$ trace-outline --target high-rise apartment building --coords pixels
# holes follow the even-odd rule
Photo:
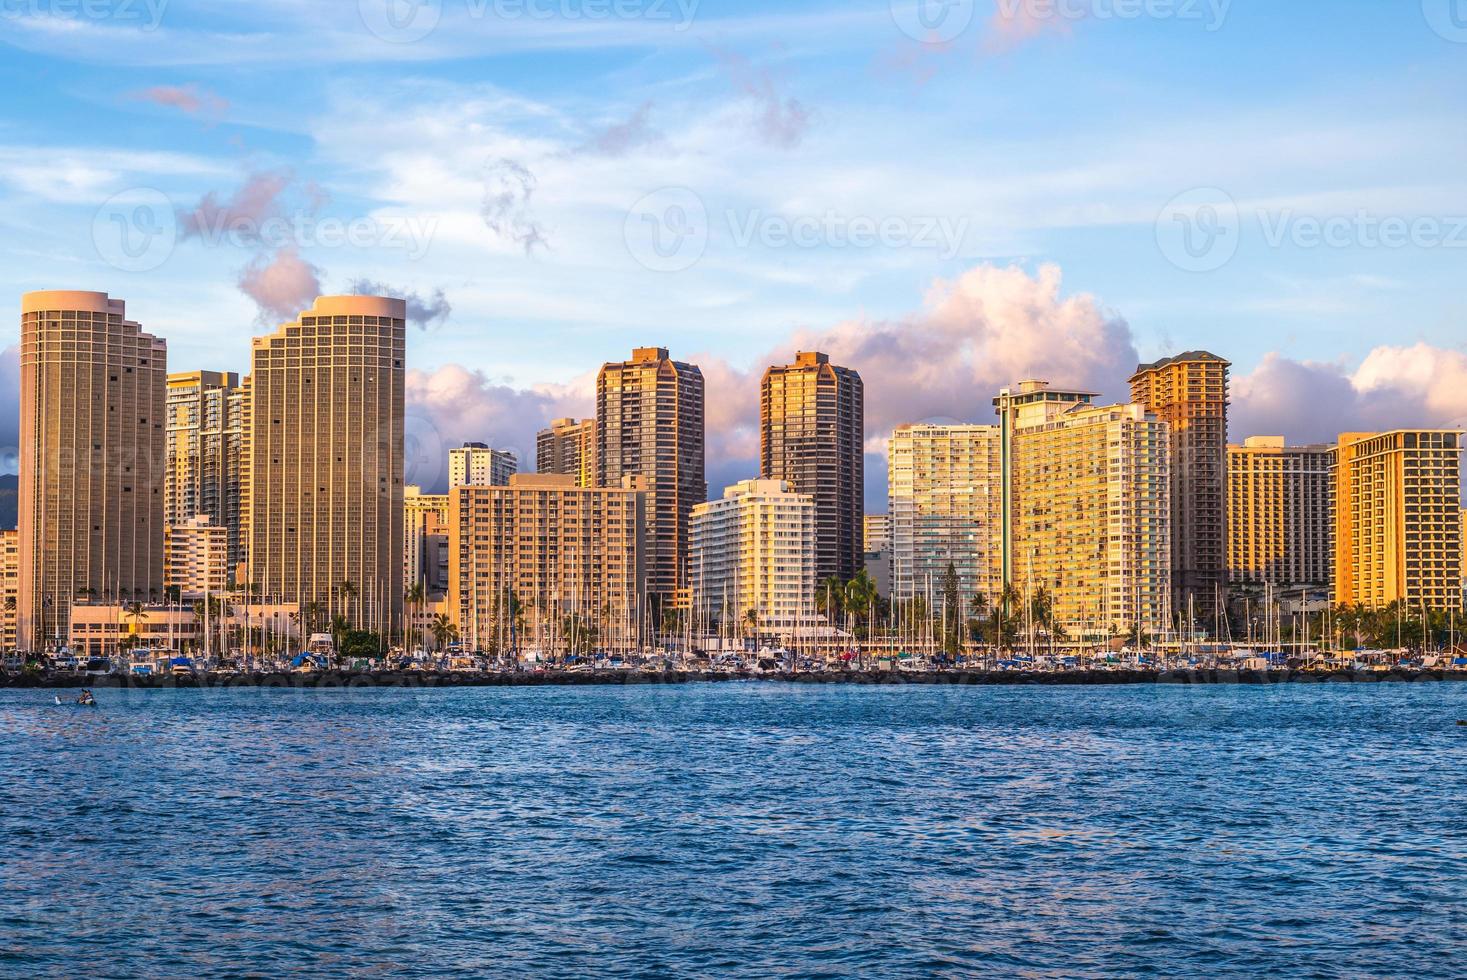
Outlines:
[[[552,420],[551,426],[537,433],[537,471],[541,473],[575,476],[578,486],[594,486],[596,482],[596,428],[595,419],[589,418],[578,421],[571,417]]]
[[[1091,404],[1097,393],[1079,390],[1054,388],[1045,380],[1023,380],[1017,386],[1002,388],[992,402],[999,417],[1001,481],[1000,490],[1000,586],[1016,583],[1016,565],[1013,532],[1017,522],[1013,492],[1015,466],[1016,436],[1019,429],[1047,423],[1054,417],[1073,407]]]
[[[992,604],[1002,592],[1002,444],[1000,426],[963,424],[911,424],[897,427],[888,444],[889,509],[893,598],[903,599],[939,591],[949,564],[953,565],[965,603],[980,593]]]
[[[1228,446],[1227,544],[1229,580],[1234,583],[1267,584],[1279,589],[1331,583],[1333,571],[1333,481],[1331,470],[1332,445],[1287,446],[1282,436],[1248,436],[1242,445]]]
[[[1138,367],[1130,382],[1132,399],[1169,425],[1171,446],[1173,601],[1177,609],[1185,608],[1190,598],[1198,609],[1213,610],[1227,578],[1226,517],[1227,414],[1229,401],[1229,361],[1205,351],[1191,351]]]
[[[420,487],[409,485],[404,488],[404,591],[421,584],[426,597],[439,596],[447,592],[449,558],[448,523],[450,496],[446,494],[423,494]]]
[[[167,382],[167,462],[164,491],[164,519],[168,526],[184,525],[202,514],[212,524],[226,530],[229,566],[239,563],[242,554],[240,524],[244,450],[244,392],[235,373],[203,371],[169,374]]]
[[[21,324],[18,633],[22,648],[37,651],[68,636],[70,609],[78,597],[149,598],[163,591],[166,344],[126,319],[124,302],[99,291],[38,291],[23,295]]]
[[[1012,487],[1014,587],[1026,598],[1038,596],[1041,588],[1049,595],[1056,624],[1071,637],[1100,639],[1139,628],[1153,635],[1170,623],[1170,507],[1168,426],[1137,404],[1106,406],[1050,402],[1046,420],[1029,413],[1014,433]]]
[[[344,615],[357,627],[389,632],[400,628],[403,598],[404,347],[405,303],[400,299],[365,296],[318,297],[313,306],[269,336],[254,338],[248,435],[249,511],[248,578],[271,600],[317,607],[322,616]]]
[[[483,486],[487,485],[500,486],[507,485],[510,476],[518,472],[518,458],[510,451],[490,448],[485,443],[470,442],[449,451],[449,489],[467,485]]]
[[[597,378],[596,448],[597,486],[619,486],[626,476],[642,477],[646,486],[646,587],[663,607],[671,605],[687,582],[688,525],[693,505],[706,501],[704,407],[704,378],[698,366],[670,359],[664,347],[635,348],[631,360],[604,364]]]
[[[179,524],[170,524],[165,529],[165,586],[179,590],[182,595],[220,594],[228,588],[228,533],[223,526],[210,523],[208,515],[200,514]]]
[[[799,351],[793,364],[769,367],[763,376],[761,392],[761,476],[786,481],[797,492],[811,495],[815,501],[817,516],[816,555],[818,577],[848,580],[862,568],[864,497],[864,391],[861,376],[853,369],[832,365],[824,353]]]
[[[639,479],[627,476],[619,487],[577,487],[573,476],[518,473],[504,486],[461,486],[449,492],[449,607],[468,650],[503,649],[512,641],[529,648],[549,637],[563,637],[567,619],[573,617],[583,625],[597,624],[601,646],[634,644],[642,626],[644,498]]]
[[[11,653],[17,649],[17,629],[19,597],[18,592],[20,563],[19,558],[19,531],[0,528],[0,655]]]
[[[1341,433],[1332,461],[1334,484],[1334,602],[1377,610],[1399,600],[1412,610],[1457,608],[1461,601],[1462,538],[1460,493],[1462,432],[1454,430],[1399,430],[1381,433]]]
[[[693,607],[700,623],[756,632],[789,631],[813,619],[816,582],[815,548],[816,508],[811,496],[793,492],[785,481],[757,479],[740,482],[725,489],[722,499],[695,505],[691,516],[689,565]]]
[[[886,551],[891,545],[891,520],[889,514],[866,514],[863,518],[863,550],[868,553]]]

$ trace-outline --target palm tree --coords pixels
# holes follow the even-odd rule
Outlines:
[[[429,629],[434,639],[436,649],[441,650],[449,643],[458,639],[458,629],[447,615],[440,613],[435,615],[429,624]]]
[[[421,603],[425,600],[426,594],[422,582],[418,581],[413,583],[406,591],[405,600],[409,606],[410,621],[412,625],[410,631],[415,640],[418,636],[417,621],[417,611]]]
[[[830,576],[822,582],[817,591],[817,609],[826,615],[827,619],[834,625],[843,608],[844,587],[839,578],[835,576]]]
[[[869,636],[869,619],[878,593],[876,584],[865,568],[862,568],[852,580],[846,584],[843,599],[844,608],[854,616],[858,623],[865,622]]]
[[[333,638],[333,649],[336,656],[340,657],[344,635],[351,629],[351,623],[345,616],[336,615],[331,618],[330,627]]]

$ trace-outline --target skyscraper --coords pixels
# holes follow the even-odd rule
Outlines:
[[[1186,608],[1190,596],[1198,609],[1213,610],[1219,591],[1226,583],[1226,525],[1225,514],[1229,361],[1205,351],[1191,351],[1138,367],[1130,380],[1132,401],[1140,404],[1169,425],[1171,443],[1173,603],[1178,610]]]
[[[164,495],[164,514],[166,525],[180,526],[203,514],[211,524],[226,530],[228,563],[231,567],[241,559],[240,507],[244,449],[244,392],[235,373],[204,371],[169,374],[167,385],[167,461]]]
[[[537,434],[537,451],[536,470],[541,473],[574,476],[579,486],[594,486],[596,481],[596,459],[595,455],[596,433],[595,418],[589,418],[579,421],[572,418],[554,419],[550,426]]]
[[[832,365],[826,353],[798,351],[794,364],[768,367],[763,377],[761,393],[761,476],[787,481],[795,492],[811,495],[816,505],[816,568],[820,580],[833,576],[846,581],[862,568],[864,496],[864,394],[861,376],[853,369]]]
[[[1000,524],[1001,539],[1000,548],[1001,567],[1000,586],[1015,584],[1017,566],[1013,534],[1016,523],[1014,488],[1015,458],[1018,429],[1043,424],[1072,407],[1092,404],[1096,392],[1053,388],[1046,380],[1024,380],[1014,387],[1003,387],[993,401],[995,412],[999,417],[1001,481]]]
[[[813,619],[816,582],[814,554],[815,508],[811,497],[793,492],[783,480],[745,480],[725,489],[722,499],[696,504],[691,519],[690,572],[693,604],[703,624],[721,623],[735,631],[787,632]]]
[[[447,527],[450,498],[448,494],[423,494],[420,487],[409,485],[404,488],[404,590],[410,589],[415,585],[422,585],[426,597],[441,596],[448,588],[448,536]]]
[[[249,419],[249,578],[272,600],[318,606],[321,616],[344,615],[359,628],[393,631],[400,626],[403,600],[404,344],[404,300],[369,296],[319,297],[311,308],[270,335],[254,338]]]
[[[1287,447],[1283,437],[1257,436],[1246,438],[1243,445],[1228,446],[1228,566],[1230,582],[1267,584],[1277,588],[1328,584],[1333,577],[1333,483],[1330,469],[1333,447],[1328,445]]]
[[[1461,517],[1460,506],[1462,433],[1454,430],[1400,430],[1382,433],[1341,433],[1332,461],[1335,523],[1334,602],[1377,609],[1399,600],[1413,611],[1457,609],[1461,601]]]
[[[597,378],[596,450],[597,486],[620,486],[624,476],[641,476],[646,483],[646,575],[648,591],[667,605],[687,583],[688,527],[692,507],[706,499],[704,432],[704,380],[698,366],[670,359],[664,347],[635,348],[630,361],[604,364]]]
[[[506,485],[510,476],[518,472],[518,459],[513,453],[506,450],[493,449],[481,442],[467,442],[462,447],[449,450],[449,488],[468,485]]]
[[[1014,433],[1012,508],[1013,585],[1025,599],[1048,593],[1055,623],[1072,638],[1100,639],[1139,630],[1154,634],[1169,624],[1170,528],[1167,425],[1136,404],[1103,407],[1055,401],[1047,404],[1047,419],[1029,412]]]
[[[980,593],[992,604],[1002,592],[1001,532],[1002,496],[1001,433],[997,425],[900,425],[893,434],[888,449],[892,598],[909,598],[939,587],[950,562],[954,568],[965,603]]]
[[[18,633],[20,647],[34,651],[68,635],[70,607],[78,597],[148,599],[163,592],[166,344],[126,319],[124,302],[99,291],[38,291],[22,297],[21,343]]]

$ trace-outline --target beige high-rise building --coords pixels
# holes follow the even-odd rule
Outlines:
[[[1169,624],[1170,523],[1168,426],[1137,404],[1104,407],[1055,401],[1047,404],[1047,421],[1030,414],[1014,434],[1012,482],[1014,587],[1025,597],[1037,595],[1041,587],[1049,594],[1056,623],[1073,639],[1125,635],[1137,626],[1154,635]]]
[[[578,421],[571,417],[552,420],[551,426],[537,433],[537,471],[541,473],[575,476],[578,486],[594,486],[596,482],[596,426],[594,417]]]
[[[236,373],[203,371],[169,374],[167,385],[167,464],[164,493],[164,518],[167,525],[179,526],[203,514],[211,523],[225,529],[230,567],[240,561],[242,553],[240,529],[241,491],[243,479],[245,396]]]
[[[644,496],[638,478],[626,477],[620,487],[577,488],[573,476],[517,473],[505,486],[461,486],[449,492],[449,608],[467,650],[505,649],[512,637],[524,649],[561,637],[568,616],[599,624],[603,644],[633,644],[640,628],[645,571],[643,560]],[[518,604],[521,618],[512,624],[510,611]]]
[[[722,499],[699,504],[693,508],[690,527],[690,571],[693,606],[701,623],[751,632],[789,631],[813,621],[816,583],[815,545],[816,507],[811,496],[793,492],[785,481],[760,479],[742,481],[725,489]]]
[[[269,600],[318,606],[322,617],[344,614],[356,627],[396,633],[400,629],[403,599],[404,339],[405,302],[399,299],[365,296],[319,297],[312,307],[271,335],[254,339],[248,435],[249,513],[248,575]]]
[[[1191,351],[1139,367],[1130,380],[1132,401],[1142,405],[1169,425],[1171,444],[1173,601],[1177,609],[1185,609],[1190,596],[1197,609],[1212,610],[1226,580],[1227,558],[1225,513],[1229,384],[1229,361],[1205,351]]]
[[[1000,426],[963,424],[912,424],[897,427],[888,443],[888,475],[893,598],[903,599],[939,591],[949,563],[954,567],[964,603],[981,593],[989,603],[996,603],[1002,591],[1002,443]]]
[[[692,507],[708,498],[705,475],[704,378],[698,366],[670,359],[664,347],[635,348],[630,361],[603,364],[597,380],[596,446],[597,486],[620,486],[626,476],[642,477],[646,485],[646,574],[648,591],[662,607],[672,604],[687,581],[688,527]]]
[[[220,594],[228,588],[228,535],[225,527],[210,523],[208,516],[201,514],[179,524],[170,524],[165,529],[165,586],[179,590],[182,595]]]
[[[1013,531],[1016,525],[1015,500],[1012,492],[1015,463],[1016,434],[1019,429],[1043,424],[1072,407],[1091,404],[1097,393],[1079,390],[1054,388],[1046,381],[1030,379],[1019,382],[1016,386],[1002,388],[993,401],[995,412],[999,417],[1001,478],[1000,531],[1002,537],[1000,549],[1001,563],[1000,586],[1016,583],[1016,569],[1023,569],[1025,565],[1016,565]]]
[[[1229,573],[1230,582],[1266,584],[1282,589],[1311,585],[1324,586],[1331,582],[1333,563],[1333,481],[1331,467],[1332,445],[1287,446],[1282,436],[1247,436],[1243,444],[1228,446],[1228,497],[1227,501]]]
[[[863,550],[868,553],[886,551],[891,545],[891,519],[889,514],[864,514],[863,519]]]
[[[1462,433],[1455,430],[1399,430],[1381,433],[1341,433],[1332,461],[1335,521],[1334,602],[1377,610],[1399,600],[1412,610],[1458,608],[1461,601],[1462,536],[1460,493]]]
[[[864,390],[861,376],[853,369],[832,365],[826,353],[798,352],[794,364],[768,367],[763,377],[761,391],[761,474],[764,478],[786,480],[796,492],[812,495],[817,507],[817,572],[820,579],[834,577],[849,581],[863,566],[862,520],[864,513]]]
[[[22,296],[20,426],[18,636],[23,649],[37,651],[68,636],[70,609],[78,596],[147,599],[163,591],[166,343],[125,318],[124,302],[99,291],[38,291]]]
[[[19,531],[0,528],[0,655],[11,653],[17,649],[17,639],[19,568]]]
[[[449,489],[467,485],[507,485],[510,476],[518,472],[518,458],[510,451],[490,448],[486,443],[470,442],[449,451]]]
[[[440,596],[448,590],[448,525],[450,498],[449,494],[423,494],[420,487],[409,485],[404,488],[404,591],[421,584],[427,597]]]

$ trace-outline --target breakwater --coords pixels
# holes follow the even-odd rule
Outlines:
[[[1202,668],[1198,669],[1025,671],[1002,670],[750,672],[604,670],[600,671],[334,671],[303,673],[284,672],[145,676],[119,674],[93,675],[65,672],[30,672],[0,675],[0,688],[123,688],[130,689],[245,688],[420,688],[651,685],[773,681],[804,684],[987,686],[1060,686],[1169,684],[1387,683],[1467,681],[1467,671],[1418,669],[1306,671]]]

